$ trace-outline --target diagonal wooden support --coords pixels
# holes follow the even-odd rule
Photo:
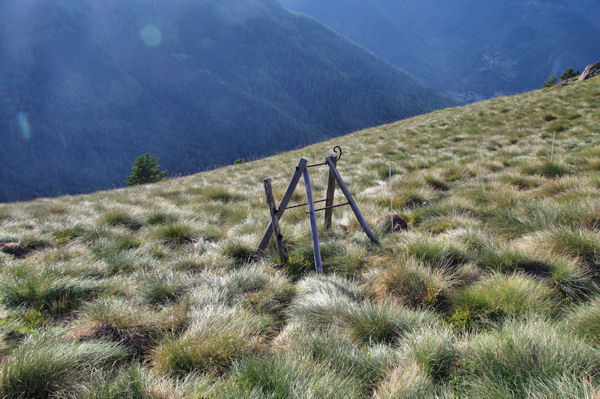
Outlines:
[[[311,227],[311,232],[313,243],[313,249],[316,272],[319,274],[323,274],[322,263],[319,240],[317,224],[312,191],[308,169],[306,168],[304,171],[304,180],[307,197],[308,209]]]
[[[265,194],[267,203],[269,207],[271,218],[271,224],[274,236],[276,241],[276,245],[282,264],[287,264],[287,258],[283,247],[282,238],[280,231],[277,215],[276,216],[277,210],[275,204],[274,198],[272,192],[271,180],[267,178],[264,181]]]
[[[276,215],[277,219],[279,220],[285,211],[287,206],[296,187],[306,168],[308,162],[306,158],[301,158],[296,168],[295,172],[281,201],[277,210]],[[268,244],[273,233],[273,226],[271,222],[265,232],[256,252],[256,255],[261,256],[266,248]]]
[[[339,186],[351,207],[355,215],[364,231],[371,241],[377,244],[379,243],[377,239],[364,218],[360,210],[349,191],[344,182],[336,167],[335,156],[333,155],[326,158],[326,161],[329,165],[330,170],[333,174]]]

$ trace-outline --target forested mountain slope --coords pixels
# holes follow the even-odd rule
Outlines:
[[[310,18],[293,15],[271,0],[128,1],[106,0],[26,0],[0,2],[0,159],[0,201],[88,191],[122,185],[136,156],[146,152],[156,155],[171,175],[187,174],[244,158],[253,158],[445,106],[453,102],[427,88],[394,67],[344,39]]]

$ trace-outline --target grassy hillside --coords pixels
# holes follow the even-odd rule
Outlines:
[[[53,0],[45,1],[0,2],[0,132],[4,133],[0,153],[0,202],[88,192],[123,186],[135,157],[147,152],[157,156],[171,176],[186,175],[232,163],[238,158],[253,159],[328,139],[348,132],[374,126],[456,104],[453,100],[434,92],[400,70],[313,20],[285,11],[276,0],[128,0]]]
[[[0,240],[29,252],[23,259],[0,253],[1,333],[0,396],[8,398],[34,397],[135,398],[434,398],[537,398],[596,397],[600,392],[600,112],[600,78],[558,89],[528,93],[441,111],[360,132],[275,157],[151,185],[85,195],[0,205]],[[326,276],[314,275],[308,219],[303,210],[289,211],[282,219],[283,238],[291,259],[288,265],[279,265],[274,247],[261,261],[248,262],[269,219],[262,189],[262,178],[270,176],[279,199],[300,155],[318,162],[338,143],[346,152],[338,167],[383,244],[375,247],[364,235],[348,209],[335,209],[333,233],[321,237]],[[393,164],[394,208],[409,224],[409,231],[390,233],[387,220],[376,221],[388,213],[387,163]],[[325,188],[325,175],[310,169],[318,197]],[[549,162],[552,134],[556,131],[555,162]],[[476,152],[480,153],[484,190],[480,186]],[[293,200],[302,201],[300,189]]]

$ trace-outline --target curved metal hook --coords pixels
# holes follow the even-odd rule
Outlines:
[[[333,151],[336,155],[336,159],[338,162],[341,158],[343,153],[341,147],[336,145],[333,149]],[[339,151],[339,155],[338,153]]]

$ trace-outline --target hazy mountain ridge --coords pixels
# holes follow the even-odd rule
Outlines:
[[[0,4],[0,90],[3,94],[0,130],[8,133],[0,150],[0,201],[94,190],[123,184],[135,156],[147,151],[161,157],[161,165],[174,175],[191,173],[241,158],[253,158],[445,106],[453,103],[307,17],[293,16],[273,0],[185,1],[50,1],[26,0]]]
[[[572,2],[550,1],[534,1],[480,2],[473,0],[463,0],[448,2],[425,1],[359,0],[342,1],[338,0],[321,1],[315,0],[281,0],[282,4],[292,10],[307,13],[437,89],[472,100],[493,96],[520,92],[537,88],[552,74],[560,74],[568,67],[583,68],[587,64],[597,61],[600,51],[598,17],[600,13],[600,3],[587,0],[576,0]]]

